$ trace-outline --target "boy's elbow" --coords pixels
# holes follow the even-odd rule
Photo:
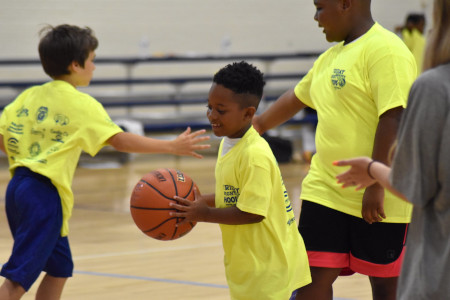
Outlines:
[[[250,218],[251,223],[259,223],[263,221],[265,217],[260,215],[252,214],[251,220]]]
[[[261,222],[266,218],[263,216],[259,216],[256,218],[256,222],[254,223],[258,223]]]
[[[116,150],[122,152],[124,151],[124,145],[122,137],[124,133],[125,132],[119,132],[111,137],[107,140],[107,144],[108,144],[114,148]]]
[[[241,224],[251,224],[258,223],[264,220],[265,217],[261,215],[256,214],[243,211],[240,209],[236,207],[239,213],[240,219],[243,223]]]

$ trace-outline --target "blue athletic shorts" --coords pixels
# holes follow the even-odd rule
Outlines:
[[[66,278],[72,276],[73,264],[68,238],[59,236],[62,224],[62,212],[61,201],[57,190],[48,178],[23,167],[19,167],[7,187],[5,205],[9,226],[14,239],[13,250],[8,262],[3,265],[0,275],[14,282],[18,283],[27,291],[43,271],[52,276]]]
[[[303,238],[308,255],[310,266],[329,268],[342,268],[341,275],[350,275],[355,272],[374,277],[398,277],[399,275],[405,249],[406,236],[408,224],[400,223],[388,223],[380,222],[369,224],[362,219],[309,201],[302,201],[302,205],[299,223],[299,231]]]

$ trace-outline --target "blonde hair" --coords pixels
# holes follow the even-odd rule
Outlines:
[[[426,48],[423,66],[423,70],[427,70],[436,67],[436,66],[450,62],[450,0],[434,0],[433,17],[433,22],[432,29],[430,30]]]

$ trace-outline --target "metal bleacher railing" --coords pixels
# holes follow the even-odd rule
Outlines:
[[[264,98],[261,106],[262,110],[284,90],[302,78],[319,54],[319,52],[296,53],[237,55],[176,55],[142,58],[96,58],[97,70],[107,66],[119,66],[124,69],[119,72],[106,72],[107,76],[98,76],[96,72],[89,88],[83,88],[87,92],[99,100],[110,113],[113,119],[127,119],[140,122],[146,132],[156,132],[185,129],[188,125],[194,128],[203,128],[208,125],[205,115],[205,106],[209,87],[211,83],[213,73],[221,66],[231,62],[245,60],[258,65],[265,75],[266,85]],[[40,61],[36,59],[0,59],[0,95],[0,110],[15,98],[21,91],[30,86],[44,83],[49,80],[44,77],[31,80],[26,79],[29,74],[23,76],[17,75],[24,66],[40,68]],[[290,123],[316,122],[315,118],[308,115],[293,119]],[[149,76],[142,67],[156,68],[157,65],[160,71],[157,76]],[[162,70],[160,65],[172,65],[171,72]],[[189,67],[193,72],[184,75],[176,70],[181,70],[189,72]],[[8,76],[8,70],[14,70],[15,76]],[[190,85],[198,87],[186,88]],[[141,68],[139,75],[137,68]],[[120,87],[120,91],[115,90]]]

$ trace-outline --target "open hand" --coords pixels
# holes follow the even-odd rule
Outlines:
[[[342,160],[333,162],[333,165],[338,166],[350,166],[350,169],[336,176],[338,183],[341,183],[343,188],[351,186],[356,186],[356,191],[370,186],[374,184],[376,180],[370,177],[368,173],[368,166],[372,159],[368,157],[359,157],[354,159]]]
[[[174,150],[173,148],[173,153],[179,155],[189,155],[193,156],[197,158],[203,158],[203,156],[194,151],[198,150],[202,150],[210,148],[211,144],[198,144],[211,138],[208,136],[200,136],[207,131],[204,129],[192,132],[189,126],[185,131],[178,136],[173,142]]]

